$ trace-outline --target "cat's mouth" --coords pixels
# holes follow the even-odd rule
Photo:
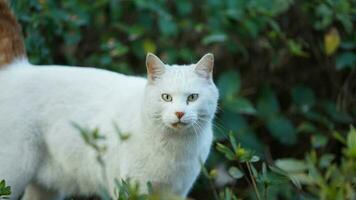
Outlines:
[[[179,121],[180,122],[173,123],[171,124],[173,128],[180,128],[184,127],[188,125],[188,123],[186,123]]]

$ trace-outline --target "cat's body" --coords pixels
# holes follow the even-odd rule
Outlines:
[[[212,137],[211,128],[207,123],[206,130],[198,135],[192,133],[183,135],[154,133],[158,127],[147,124],[143,125],[143,104],[146,82],[143,78],[131,77],[94,69],[71,68],[61,67],[36,67],[27,66],[19,68],[6,70],[0,72],[0,92],[0,113],[0,161],[1,165],[0,176],[11,182],[13,173],[22,177],[17,181],[24,182],[29,179],[45,187],[52,188],[66,194],[87,194],[99,192],[102,175],[101,169],[96,158],[96,153],[92,148],[85,144],[78,130],[73,127],[71,121],[83,126],[98,127],[100,131],[108,141],[108,153],[106,160],[108,177],[114,177],[121,178],[130,177],[136,180],[149,181],[166,182],[163,184],[178,184],[175,192],[185,195],[199,172],[199,159],[204,161],[208,154]],[[114,128],[114,122],[119,127],[122,133],[129,133],[131,137],[120,144],[119,138]],[[17,65],[28,65],[23,62]],[[23,191],[16,191],[15,187],[14,194]],[[6,165],[11,169],[6,171]],[[16,181],[8,184],[17,184]]]
[[[7,65],[0,72],[0,179],[5,179],[12,188],[12,199],[16,199],[26,190],[23,199],[55,199],[71,195],[90,195],[100,193],[104,186],[113,196],[114,178],[119,180],[129,178],[140,183],[144,189],[148,180],[159,189],[165,188],[180,196],[186,196],[200,171],[201,163],[207,159],[212,140],[212,121],[216,108],[218,93],[212,81],[212,55],[208,54],[196,64],[183,66],[165,66],[155,55],[149,54],[147,58],[148,79],[123,75],[98,69],[55,66],[44,66],[36,67],[28,63],[25,58]],[[73,123],[89,129],[97,128],[105,138],[101,143],[108,148],[103,155],[104,167],[97,161],[97,152],[85,143],[78,129],[74,128]],[[118,127],[121,133],[130,134],[128,139],[120,140],[114,125]]]

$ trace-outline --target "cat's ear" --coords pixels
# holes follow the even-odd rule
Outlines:
[[[214,57],[212,53],[207,53],[200,59],[196,65],[195,69],[196,73],[203,77],[208,79],[212,79],[213,68],[214,64]]]
[[[151,83],[156,79],[160,77],[165,71],[165,66],[163,62],[155,55],[151,53],[148,53],[146,57],[147,77],[149,82]]]

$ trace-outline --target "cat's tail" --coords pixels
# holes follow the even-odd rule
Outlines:
[[[15,16],[12,12],[8,4],[7,0],[0,0],[0,68],[1,68],[18,60],[23,60],[27,58],[26,54],[25,47],[22,35],[21,27],[18,23]]]

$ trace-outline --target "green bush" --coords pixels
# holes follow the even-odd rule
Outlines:
[[[69,0],[29,0],[25,1],[10,1],[23,27],[28,55],[33,64],[62,64],[97,67],[127,74],[145,74],[144,58],[147,52],[157,53],[166,63],[191,63],[207,52],[215,53],[216,65],[214,75],[221,94],[220,107],[215,126],[215,140],[220,151],[229,146],[232,137],[236,142],[238,147],[259,157],[266,164],[256,163],[248,165],[252,173],[246,173],[247,165],[243,161],[241,170],[233,167],[230,171],[235,178],[243,173],[246,178],[228,183],[227,187],[217,186],[211,177],[201,176],[190,196],[197,199],[237,199],[232,194],[238,194],[238,198],[257,198],[254,191],[260,191],[260,198],[264,197],[263,175],[277,177],[268,191],[268,199],[335,199],[339,198],[352,199],[350,187],[355,188],[355,174],[347,173],[355,164],[349,164],[350,156],[343,151],[342,142],[349,131],[349,125],[356,122],[356,104],[355,100],[356,88],[356,37],[355,33],[356,3],[352,0],[200,0],[196,1],[134,0],[130,1],[108,0],[98,0],[93,2]],[[300,165],[303,172],[314,173],[313,168],[317,169],[317,182],[307,183],[299,180],[292,184],[280,184],[286,179],[270,168],[279,163],[290,163]],[[233,166],[240,161],[226,158],[214,150],[206,166],[218,177],[222,175],[217,166]],[[350,176],[352,181],[348,182],[340,178]],[[251,183],[253,178],[256,182],[256,187]]]
[[[234,137],[230,137],[230,147],[218,143],[217,149],[224,154],[228,160],[234,161],[235,165],[229,168],[228,172],[234,179],[239,179],[245,176],[249,176],[248,182],[253,189],[253,193],[257,199],[278,199],[279,196],[283,199],[302,199],[311,200],[316,199],[327,200],[331,199],[335,200],[356,199],[356,129],[351,127],[347,135],[346,139],[335,133],[334,137],[342,144],[342,152],[339,156],[333,153],[328,152],[324,152],[320,156],[314,149],[307,153],[304,160],[292,158],[285,158],[276,160],[274,164],[267,165],[263,162],[260,172],[252,164],[258,161],[257,157],[252,155],[250,152],[238,146]],[[226,187],[220,198],[215,199],[237,199],[233,192],[234,188]],[[208,178],[215,178],[211,175],[216,173],[205,173]],[[240,169],[244,169],[242,163],[246,165],[245,172]],[[232,196],[227,198],[227,195]]]

